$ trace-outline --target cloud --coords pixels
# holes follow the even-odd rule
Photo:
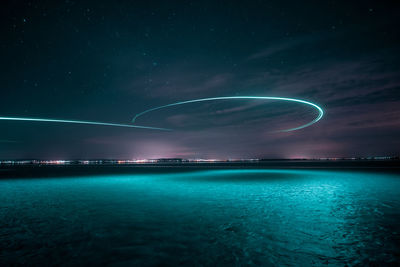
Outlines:
[[[318,41],[324,40],[332,36],[331,34],[323,33],[319,33],[317,34],[313,34],[300,36],[290,37],[287,38],[274,43],[257,52],[252,54],[246,58],[246,61],[251,61],[263,59],[266,59],[270,57],[275,56],[279,54],[286,53],[290,50],[296,49],[300,46],[314,43]]]
[[[0,143],[19,143],[19,141],[13,140],[6,140],[2,139],[4,140],[0,140]]]

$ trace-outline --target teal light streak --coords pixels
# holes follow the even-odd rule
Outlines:
[[[20,121],[37,122],[41,122],[60,123],[79,124],[92,125],[107,126],[120,127],[133,128],[146,129],[155,130],[170,131],[169,129],[154,127],[143,126],[127,124],[110,123],[100,122],[87,121],[71,120],[52,119],[40,118],[34,118],[14,117],[0,117],[0,120],[11,121]]]
[[[323,117],[324,113],[321,107],[311,102],[299,99],[291,98],[278,97],[260,96],[229,96],[227,97],[219,97],[207,98],[197,99],[179,102],[174,103],[156,107],[144,111],[140,113],[136,114],[132,120],[132,123],[135,123],[136,119],[144,114],[157,110],[174,106],[193,103],[209,101],[223,100],[242,99],[270,100],[276,100],[294,102],[305,104],[310,106],[314,108],[318,111],[318,115],[315,119],[308,123],[298,127],[282,130],[277,131],[280,132],[288,132],[297,130],[305,128],[319,121]]]

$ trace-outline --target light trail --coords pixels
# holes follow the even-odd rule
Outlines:
[[[0,120],[7,121],[17,121],[38,122],[42,122],[57,123],[78,124],[90,125],[107,126],[120,127],[133,128],[146,129],[155,130],[170,131],[170,129],[154,127],[142,126],[138,125],[126,124],[113,123],[99,122],[88,121],[70,120],[53,119],[41,118],[35,118],[13,117],[0,117]]]
[[[318,115],[315,119],[308,123],[298,127],[277,131],[280,132],[287,132],[302,129],[311,125],[317,122],[322,118],[324,113],[321,107],[315,104],[308,101],[298,99],[290,98],[277,97],[259,96],[230,96],[228,97],[221,97],[207,98],[197,99],[179,102],[174,103],[153,108],[144,111],[135,115],[135,116],[132,120],[132,124],[109,123],[105,122],[86,121],[76,120],[67,120],[57,119],[41,118],[19,117],[0,117],[0,120],[5,121],[16,121],[35,122],[56,123],[77,124],[90,125],[105,126],[118,127],[133,128],[155,130],[167,131],[171,131],[172,129],[156,127],[147,126],[135,125],[136,119],[144,114],[157,110],[179,105],[194,103],[198,102],[213,101],[222,100],[245,99],[268,100],[274,100],[295,102],[305,104],[310,106],[314,108],[318,111]]]
[[[308,123],[298,127],[282,130],[277,131],[280,132],[288,132],[297,130],[305,128],[319,121],[323,117],[324,113],[321,107],[311,102],[299,99],[291,98],[278,97],[260,96],[229,96],[227,97],[219,97],[207,98],[197,99],[179,102],[174,103],[156,107],[144,111],[135,115],[132,121],[133,125],[136,121],[136,119],[144,114],[157,110],[166,108],[174,106],[193,103],[209,101],[225,100],[244,99],[267,100],[274,100],[294,102],[305,104],[310,106],[314,108],[318,111],[318,115],[315,119]]]

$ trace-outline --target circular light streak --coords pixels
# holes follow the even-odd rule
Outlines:
[[[321,107],[311,102],[299,99],[291,98],[278,97],[260,96],[229,96],[227,97],[219,97],[207,98],[197,99],[179,102],[169,104],[152,108],[136,114],[132,120],[132,123],[135,123],[136,119],[141,116],[147,113],[157,110],[180,105],[200,102],[213,101],[221,100],[244,99],[267,100],[275,100],[293,102],[305,104],[314,108],[318,111],[318,115],[315,119],[310,122],[305,124],[298,127],[282,130],[277,131],[280,132],[288,132],[297,130],[302,129],[311,125],[319,121],[323,116],[324,112]]]
[[[129,124],[107,123],[103,122],[83,121],[75,120],[67,120],[55,119],[37,118],[15,117],[0,117],[0,120],[13,121],[19,121],[40,122],[60,123],[77,124],[93,125],[106,126],[120,127],[135,128],[157,130],[170,131],[170,129],[161,128],[155,127],[142,126]]]

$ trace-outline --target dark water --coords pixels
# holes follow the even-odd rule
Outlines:
[[[93,175],[61,177],[0,179],[0,265],[63,265],[67,266],[92,265],[126,266],[181,265],[224,265],[231,266],[250,265],[279,266],[286,265],[309,266],[330,265],[334,266],[397,265],[400,259],[400,177],[398,173],[377,172],[366,169],[357,171],[313,169],[208,169],[183,172],[162,172],[158,168],[157,172]]]

